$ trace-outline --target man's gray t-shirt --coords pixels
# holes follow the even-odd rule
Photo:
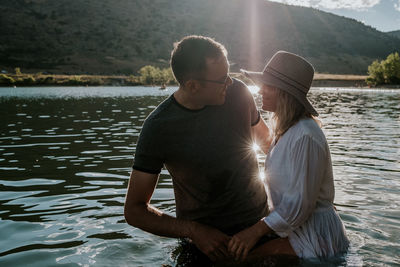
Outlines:
[[[256,108],[253,98],[246,86],[238,80],[234,80],[233,84],[227,88],[226,99],[224,105],[214,106],[207,106],[200,110],[189,110],[178,103],[172,95],[163,102],[149,115],[145,121],[137,144],[133,168],[140,171],[158,174],[164,164],[172,177],[176,204],[176,214],[177,218],[192,220],[215,227],[226,233],[233,233],[256,222],[266,215],[268,209],[267,204],[267,198],[263,183],[259,178],[258,164],[255,153],[252,149],[251,127],[260,121],[260,115]]]

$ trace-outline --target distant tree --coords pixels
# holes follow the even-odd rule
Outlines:
[[[367,84],[375,86],[385,84],[400,84],[400,57],[397,51],[389,55],[386,59],[381,61],[375,60],[368,68],[368,72],[369,76],[366,80]]]
[[[170,68],[165,68],[160,71],[162,71],[162,75],[163,83],[168,84],[174,84],[176,83],[175,80],[173,73],[172,74],[172,69]]]
[[[20,69],[21,68],[17,67],[15,69],[15,74],[17,75],[21,75],[22,74]]]
[[[156,79],[157,81],[158,75],[160,70],[158,68],[148,65],[143,67],[138,71],[140,75],[140,82],[143,84],[147,85],[151,85],[155,84]]]
[[[377,60],[375,60],[368,68],[368,73],[369,75],[366,80],[367,84],[375,86],[379,84],[384,84],[384,79],[383,68],[379,61]]]
[[[160,69],[160,68],[148,65],[143,67],[139,70],[140,77],[139,75],[139,80],[141,84],[148,85],[155,85],[170,84],[174,84],[175,80],[171,69],[169,68]]]
[[[385,81],[385,83],[390,84],[400,84],[400,57],[398,53],[397,52],[389,55],[386,60],[385,60],[381,62],[383,69]]]

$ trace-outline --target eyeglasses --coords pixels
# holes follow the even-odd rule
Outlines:
[[[195,80],[201,81],[215,83],[225,85],[227,84],[230,78],[230,75],[226,75],[228,76],[225,79],[225,81],[209,80],[205,79],[197,79]]]

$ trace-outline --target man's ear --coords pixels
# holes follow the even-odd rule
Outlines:
[[[199,91],[200,87],[200,86],[199,82],[193,79],[191,79],[185,82],[185,87],[191,94],[195,94]]]

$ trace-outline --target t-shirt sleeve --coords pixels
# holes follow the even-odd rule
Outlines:
[[[161,172],[161,168],[163,167],[164,159],[162,151],[162,143],[160,131],[159,132],[155,126],[154,128],[154,122],[150,122],[146,120],[144,123],[136,145],[136,149],[132,168],[141,171],[154,174],[157,174]]]

